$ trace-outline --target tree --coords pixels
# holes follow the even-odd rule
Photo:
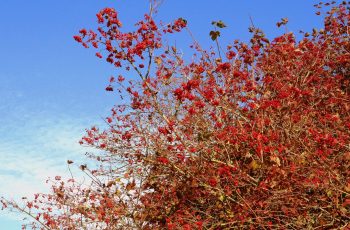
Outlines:
[[[249,44],[237,41],[225,48],[220,47],[218,37],[225,24],[221,21],[213,22],[215,29],[209,34],[217,46],[217,50],[204,50],[194,40],[193,49],[193,60],[186,62],[176,47],[163,45],[163,36],[184,30],[187,24],[185,19],[180,18],[171,23],[160,26],[152,18],[157,2],[153,2],[152,11],[136,24],[136,31],[124,32],[116,11],[111,8],[104,9],[97,14],[98,21],[102,26],[96,31],[83,29],[73,38],[87,48],[91,46],[104,51],[95,55],[120,68],[135,71],[139,77],[136,81],[125,76],[112,77],[106,91],[117,91],[125,103],[115,107],[106,121],[109,125],[109,129],[101,130],[93,126],[82,139],[81,143],[104,151],[89,155],[91,159],[99,163],[100,167],[91,169],[85,165],[79,166],[91,179],[91,184],[85,186],[72,179],[66,182],[57,177],[51,194],[36,194],[34,201],[25,201],[25,207],[4,199],[3,206],[15,208],[32,216],[35,220],[34,227],[45,229],[305,229],[348,228],[350,220],[350,82],[349,3],[319,3],[316,8],[324,7],[329,9],[324,16],[324,28],[303,34],[303,38],[298,41],[293,33],[286,33],[270,41],[259,28],[251,27],[252,36]],[[276,24],[282,26],[287,23],[287,18]]]

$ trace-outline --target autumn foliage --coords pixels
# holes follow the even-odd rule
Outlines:
[[[91,179],[91,184],[84,184],[72,179],[64,183],[59,177],[55,179],[52,194],[36,194],[34,200],[25,202],[26,207],[4,200],[2,204],[27,213],[37,220],[34,225],[43,229],[321,229],[350,229],[350,47],[349,38],[350,24],[349,3],[344,2],[338,5],[331,3],[320,4],[315,7],[329,10],[324,16],[324,28],[310,32],[302,32],[302,39],[296,39],[296,35],[288,32],[270,41],[257,27],[249,28],[252,35],[249,43],[236,41],[226,47],[219,43],[220,30],[225,26],[223,22],[214,22],[215,29],[210,33],[215,49],[205,50],[193,40],[193,58],[188,62],[177,47],[164,45],[164,37],[187,29],[187,20],[180,18],[169,24],[160,24],[153,21],[152,13],[145,15],[144,20],[137,23],[135,31],[123,32],[117,11],[111,8],[102,9],[97,15],[100,26],[96,31],[83,29],[73,38],[85,47],[97,48],[96,56],[105,60],[118,68],[123,68],[137,74],[139,78],[119,75],[112,77],[106,90],[118,94],[124,103],[116,106],[106,121],[109,127],[104,130],[92,126],[80,143],[103,151],[90,155],[91,160],[100,166],[92,169],[86,165],[79,166]],[[283,19],[277,26],[284,26],[287,20]]]

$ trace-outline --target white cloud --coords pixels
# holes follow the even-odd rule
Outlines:
[[[78,142],[85,133],[85,129],[93,125],[93,121],[99,121],[97,114],[93,114],[89,117],[81,115],[77,108],[74,108],[70,111],[65,111],[58,105],[39,100],[33,100],[30,96],[21,94],[20,92],[7,90],[2,91],[0,87],[0,197],[18,200],[24,196],[32,198],[35,193],[44,193],[49,191],[51,185],[45,183],[48,177],[54,178],[57,174],[67,179],[70,175],[66,162],[69,158],[78,164],[86,162],[85,152],[93,150],[80,146]],[[6,219],[13,219],[18,220],[18,215],[1,211],[0,216]],[[71,168],[76,179],[82,179],[83,175],[78,168],[73,167]]]
[[[59,175],[68,177],[69,173],[66,162],[69,159],[84,161],[84,154],[87,149],[77,144],[80,138],[84,133],[85,121],[66,119],[54,119],[52,120],[48,119],[33,119],[29,120],[22,126],[12,126],[12,132],[0,139],[0,180],[3,186],[0,186],[0,196],[18,198],[24,196],[32,197],[34,193],[48,191],[49,187],[45,182],[48,177],[52,177]]]

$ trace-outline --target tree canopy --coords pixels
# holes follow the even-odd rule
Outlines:
[[[91,179],[89,186],[73,179],[64,182],[57,176],[51,194],[36,194],[34,200],[26,201],[24,206],[8,200],[1,200],[4,207],[17,209],[33,217],[33,225],[39,229],[305,229],[348,228],[350,220],[350,47],[349,39],[350,23],[349,3],[319,3],[315,8],[327,8],[327,13],[315,12],[324,18],[324,28],[302,33],[302,38],[297,41],[295,33],[287,32],[270,41],[260,29],[250,26],[251,40],[247,43],[236,40],[225,47],[219,42],[220,32],[226,25],[221,21],[213,22],[214,29],[208,35],[214,42],[216,48],[205,50],[195,40],[192,45],[193,57],[190,61],[185,60],[179,48],[164,43],[164,38],[187,29],[187,21],[181,17],[168,24],[159,24],[153,20],[157,2],[153,2],[153,9],[136,26],[135,31],[124,31],[116,10],[112,8],[105,8],[96,15],[101,26],[96,31],[83,29],[73,38],[85,47],[103,50],[95,54],[118,68],[124,68],[137,74],[139,79],[131,78],[127,75],[118,75],[111,78],[106,90],[116,92],[120,96],[122,103],[113,108],[111,115],[105,120],[109,128],[102,130],[93,126],[82,139],[81,144],[103,150],[88,156],[100,166],[92,169],[86,165],[79,166]],[[283,18],[276,26],[283,26],[289,21]]]

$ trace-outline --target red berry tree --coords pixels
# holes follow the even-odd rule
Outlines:
[[[44,229],[305,229],[348,228],[350,220],[350,49],[349,37],[350,25],[349,3],[345,2],[338,5],[333,2],[316,5],[317,9],[323,7],[330,9],[324,16],[324,28],[303,34],[303,38],[298,41],[293,33],[286,33],[270,41],[260,30],[254,27],[250,28],[252,36],[249,44],[237,41],[223,49],[219,45],[220,29],[226,26],[222,21],[213,22],[215,29],[209,33],[219,50],[204,50],[195,41],[193,45],[193,59],[189,62],[184,60],[181,53],[175,47],[163,45],[163,37],[186,28],[187,21],[180,18],[169,24],[159,25],[153,20],[152,12],[136,25],[136,31],[124,32],[116,10],[107,7],[96,15],[101,26],[96,31],[83,29],[73,38],[85,47],[91,47],[101,50],[95,55],[120,68],[136,72],[139,78],[134,79],[124,76],[112,77],[106,91],[116,91],[126,102],[112,109],[112,113],[106,120],[110,128],[103,131],[93,126],[82,139],[81,144],[91,146],[104,151],[90,155],[91,160],[99,163],[100,167],[93,169],[83,165],[79,167],[91,178],[91,184],[81,184],[73,180],[64,182],[57,176],[51,194],[37,194],[32,202],[27,200],[24,207],[3,199],[3,207],[11,207],[26,213],[35,219],[33,226]],[[285,25],[288,20],[284,19],[277,26]]]

